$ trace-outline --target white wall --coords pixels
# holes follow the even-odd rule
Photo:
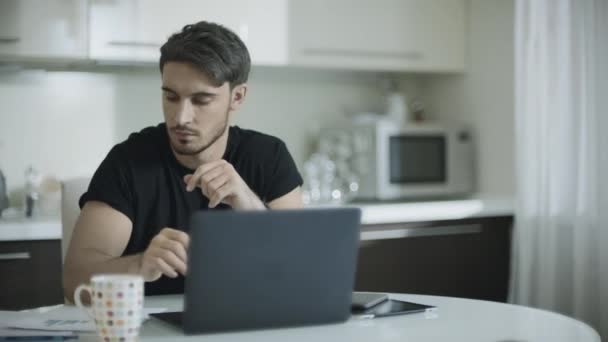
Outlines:
[[[482,195],[499,196],[512,196],[515,190],[514,171],[514,48],[513,40],[514,24],[514,0],[470,0],[468,36],[469,40],[467,73],[463,75],[436,76],[424,77],[420,84],[430,115],[442,119],[458,119],[472,124],[477,140],[477,159],[478,190]]]
[[[94,75],[79,73],[48,73],[41,71],[28,71],[26,72],[3,72],[0,76],[0,167],[7,178],[9,192],[22,187],[24,180],[24,172],[27,166],[31,165],[50,174],[62,177],[68,177],[90,173],[93,167],[97,165],[114,142],[114,114],[115,95],[113,78],[103,75]],[[16,201],[14,194],[11,202]]]
[[[112,145],[125,139],[129,133],[162,121],[160,102],[160,78],[156,68],[114,68],[116,69],[73,72],[33,71],[0,71],[0,168],[6,175],[13,205],[18,204],[26,167],[31,164],[38,169],[61,179],[92,174]],[[377,74],[267,68],[254,69],[251,74],[249,94],[243,109],[236,114],[233,122],[243,127],[255,129],[279,136],[285,140],[298,165],[308,156],[317,129],[324,124],[336,120],[345,112],[377,109],[381,100]]]

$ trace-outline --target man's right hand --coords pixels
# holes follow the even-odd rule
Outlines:
[[[141,256],[139,273],[143,276],[145,281],[154,281],[158,279],[163,275],[173,278],[175,278],[180,274],[185,275],[187,272],[187,252],[189,244],[189,236],[184,232],[169,228],[163,228],[151,241],[147,249]]]

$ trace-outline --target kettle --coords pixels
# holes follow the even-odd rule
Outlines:
[[[1,170],[0,171],[0,217],[2,216],[2,212],[3,210],[8,208],[9,204],[7,193],[7,188],[6,179],[3,174]]]

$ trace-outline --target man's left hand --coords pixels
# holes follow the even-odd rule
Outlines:
[[[194,173],[184,176],[187,191],[192,191],[198,186],[201,190],[203,195],[209,199],[209,208],[213,208],[222,203],[228,204],[235,209],[265,209],[264,205],[254,192],[252,191],[230,163],[222,159],[199,166]]]

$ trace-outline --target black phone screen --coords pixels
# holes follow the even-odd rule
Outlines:
[[[358,312],[358,314],[362,314],[367,315],[372,314],[377,317],[396,315],[411,313],[423,312],[429,309],[436,308],[433,306],[391,299],[369,309],[364,311]]]

